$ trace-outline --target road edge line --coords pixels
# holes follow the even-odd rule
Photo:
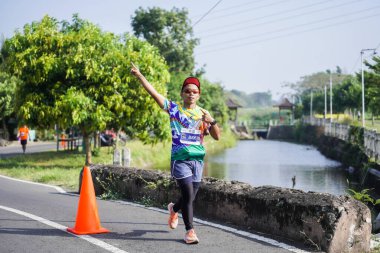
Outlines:
[[[67,193],[64,189],[58,186],[51,185],[40,183],[30,181],[19,179],[14,178],[2,175],[0,175],[1,178],[3,178],[15,181],[26,183],[42,186],[48,187],[52,188],[61,193]]]
[[[0,209],[14,213],[31,219],[49,226],[67,233],[84,240],[113,253],[129,253],[127,252],[107,243],[101,240],[95,238],[88,235],[79,235],[71,233],[67,231],[67,227],[58,223],[51,221],[33,214],[29,213],[16,209],[13,208],[0,205]]]

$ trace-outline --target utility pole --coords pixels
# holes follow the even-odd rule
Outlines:
[[[364,65],[363,58],[364,52],[368,51],[372,51],[374,55],[375,53],[376,55],[376,49],[362,49],[360,53],[361,55],[361,67],[362,91],[362,116],[361,114],[362,120],[362,127],[365,128],[365,104],[364,81]]]
[[[332,72],[330,69],[330,124],[332,121]]]
[[[312,115],[313,107],[312,109],[313,105],[313,92],[311,89],[311,94],[310,109],[310,124],[312,120]]]
[[[326,121],[327,113],[327,88],[325,84],[324,89],[324,100],[325,98],[324,103],[324,118]]]

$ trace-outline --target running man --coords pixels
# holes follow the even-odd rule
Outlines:
[[[23,153],[25,154],[26,149],[27,141],[29,138],[29,131],[28,127],[24,124],[23,126],[19,128],[18,134],[17,136],[20,140],[20,142],[22,146]]]
[[[182,99],[182,103],[176,103],[167,99],[162,95],[158,93],[155,89],[140,72],[138,68],[133,65],[131,73],[137,77],[144,88],[158,104],[163,109],[169,114],[172,133],[171,168],[171,175],[176,181],[179,186],[182,195],[176,203],[169,203],[168,208],[170,215],[168,222],[170,228],[175,229],[178,224],[178,212],[181,211],[186,231],[184,240],[188,244],[195,244],[199,242],[193,226],[193,203],[202,179],[205,151],[203,144],[204,135],[210,134],[216,140],[220,140],[220,130],[215,119],[211,116],[209,112],[198,106],[196,104],[200,97],[201,90],[199,80],[194,77],[189,77],[184,80],[180,94]]]

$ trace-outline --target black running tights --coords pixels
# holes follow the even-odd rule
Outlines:
[[[187,178],[183,179],[177,180],[178,183],[181,191],[181,196],[178,201],[177,201],[173,207],[173,211],[177,212],[181,209],[183,219],[185,226],[186,230],[189,230],[193,228],[193,202],[195,198],[199,188],[200,184],[200,182],[191,182]]]

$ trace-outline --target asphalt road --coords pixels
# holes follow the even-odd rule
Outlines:
[[[26,148],[26,154],[36,153],[41,152],[56,150],[57,145],[56,142],[33,142],[29,141]],[[16,141],[14,141],[9,145],[4,147],[0,147],[0,158],[13,156],[22,155],[23,155],[22,147],[20,143]]]
[[[144,207],[133,203],[97,200],[97,204],[101,225],[112,232],[94,235],[76,236],[65,231],[67,227],[74,227],[79,197],[75,194],[71,194],[52,187],[19,181],[0,176],[0,252],[140,252],[216,252],[221,253],[226,252],[264,252],[271,253],[306,252],[288,245],[278,243],[272,240],[252,234],[224,227],[218,229],[219,225],[200,221],[196,222],[195,226],[200,243],[196,245],[186,245],[183,240],[185,230],[182,220],[176,230],[169,229],[167,223],[168,213],[164,210]]]
[[[235,252],[283,253],[290,252],[302,253],[307,251],[258,235],[241,231],[221,225],[196,219],[195,226],[200,243],[196,245],[186,245],[183,241],[185,230],[181,218],[178,228],[174,230],[169,229],[167,224],[168,214],[166,210],[154,208],[149,208],[129,202],[96,200],[102,226],[111,231],[110,233],[93,235],[77,236],[66,231],[67,227],[74,228],[78,205],[79,195],[65,192],[62,188],[13,179],[0,176],[0,252],[105,252],[195,252],[199,253],[208,252],[228,253]],[[55,142],[45,143],[28,143],[27,153],[32,153],[53,150],[57,147]],[[6,147],[0,147],[0,158],[9,156],[22,155],[21,145],[16,142]]]

